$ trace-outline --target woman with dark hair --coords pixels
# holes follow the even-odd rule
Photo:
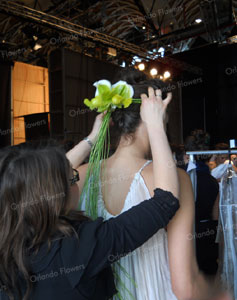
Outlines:
[[[153,300],[196,299],[209,299],[214,292],[213,287],[208,284],[198,269],[195,255],[193,239],[194,202],[191,183],[189,177],[184,170],[178,169],[180,184],[180,208],[168,226],[167,231],[163,229],[153,236],[141,247],[128,256],[120,259],[118,264],[114,265],[116,277],[116,286],[120,294],[120,299],[127,300],[131,299],[142,300],[146,299]],[[101,174],[103,171],[103,181],[99,180],[100,194],[98,201],[98,213],[106,219],[110,220],[148,198],[152,195],[156,179],[165,174],[155,172],[155,159],[157,152],[161,153],[159,138],[161,129],[156,126],[158,119],[154,123],[154,140],[158,141],[154,144],[149,129],[143,121],[140,115],[140,104],[131,104],[128,108],[115,110],[112,114],[112,119],[114,135],[117,139],[117,147],[115,153],[104,162],[101,163]],[[130,70],[125,70],[124,74],[119,74],[119,80],[124,80],[134,88],[134,98],[139,98],[141,94],[142,102],[146,98],[145,93],[150,86],[156,90],[156,97],[167,104],[172,95],[166,93],[166,87],[162,81],[147,78],[143,73]],[[175,166],[173,158],[162,159],[162,163],[164,172]],[[86,164],[79,168],[82,179],[79,185],[82,191],[88,165]],[[71,162],[76,168],[75,160],[78,152],[74,148],[70,153]],[[166,175],[163,182],[167,184],[172,178]],[[163,129],[165,128],[166,113],[163,113]],[[152,150],[153,162],[146,159],[150,156],[150,150]],[[88,191],[83,190],[81,197],[84,198]]]
[[[218,257],[218,245],[216,242],[215,244],[218,223],[219,207],[219,186],[217,180],[211,175],[208,163],[211,156],[209,155],[195,155],[195,159],[197,180],[195,208],[195,216],[196,250],[197,259],[199,267],[202,271],[208,275],[212,275],[216,274],[218,267],[217,261]],[[194,131],[186,138],[185,147],[186,151],[204,151],[210,149],[210,138],[209,134],[200,129]]]
[[[168,169],[164,168],[164,161],[171,160],[172,156],[162,122],[167,103],[161,101],[159,97],[155,97],[153,90],[149,90],[149,98],[144,96],[141,108],[141,117],[148,131],[154,160],[154,196],[117,217],[104,222],[102,218],[92,221],[81,212],[76,210],[78,203],[78,187],[76,183],[79,179],[78,171],[72,168],[62,149],[52,144],[48,145],[42,144],[37,145],[27,144],[6,148],[0,152],[0,300],[39,300],[66,299],[75,300],[96,299],[101,300],[111,298],[116,292],[110,265],[121,257],[126,255],[144,243],[161,228],[167,225],[179,207],[178,196],[178,180],[176,168],[172,166]],[[76,146],[77,154],[76,163],[81,164],[89,152],[90,147],[85,140]],[[89,137],[92,141],[97,134],[103,115],[98,115],[93,130]]]

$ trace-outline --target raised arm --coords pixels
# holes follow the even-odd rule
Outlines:
[[[81,140],[75,147],[69,151],[68,151],[66,155],[71,164],[74,169],[77,169],[89,155],[91,148],[90,144],[85,140]],[[99,114],[98,114],[95,120],[92,131],[91,132],[88,136],[89,141],[93,144],[95,143],[102,121],[103,117],[103,113]]]
[[[144,94],[141,95],[142,100],[141,111],[141,115],[142,121],[146,124],[148,132],[151,148],[153,160],[154,188],[159,188],[170,191],[174,194],[177,198],[179,194],[179,186],[177,172],[176,167],[166,134],[164,126],[164,120],[166,112],[167,107],[172,97],[171,93],[168,93],[166,100],[162,100],[162,91],[158,90],[154,91],[151,87],[148,91],[149,98]]]

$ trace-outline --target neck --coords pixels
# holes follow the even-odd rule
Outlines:
[[[125,141],[121,140],[113,156],[115,160],[117,158],[118,158],[130,159],[134,160],[139,159],[144,159],[146,156],[146,151],[139,146],[136,142],[137,141]]]

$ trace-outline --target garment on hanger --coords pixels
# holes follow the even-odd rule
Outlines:
[[[220,225],[219,230],[219,241],[221,241],[220,237],[222,234],[223,240],[223,254],[221,260],[221,277],[223,284],[227,287],[230,292],[234,294],[234,298],[237,299],[237,178],[232,171],[228,172],[228,169],[221,182],[220,197],[220,214],[219,221]]]
[[[194,199],[196,199],[197,189],[197,180],[196,167],[197,169],[195,162],[190,159],[188,164],[186,172],[189,174],[192,184],[194,195]]]
[[[221,179],[227,171],[229,167],[229,163],[223,163],[225,164],[221,164],[215,168],[211,170],[211,175],[217,179]]]

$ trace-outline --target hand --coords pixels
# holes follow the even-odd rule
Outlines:
[[[105,112],[98,114],[95,119],[92,130],[88,137],[94,145],[95,141],[96,143],[97,136],[99,132],[103,119],[103,118],[106,113],[106,110]]]
[[[168,92],[167,98],[163,100],[162,99],[162,92],[159,88],[154,92],[153,88],[149,87],[148,90],[148,98],[146,94],[141,94],[142,103],[140,111],[140,113],[142,121],[146,123],[146,125],[157,126],[157,125],[162,126],[164,126],[164,121],[167,107],[170,102],[172,98],[172,94]]]

